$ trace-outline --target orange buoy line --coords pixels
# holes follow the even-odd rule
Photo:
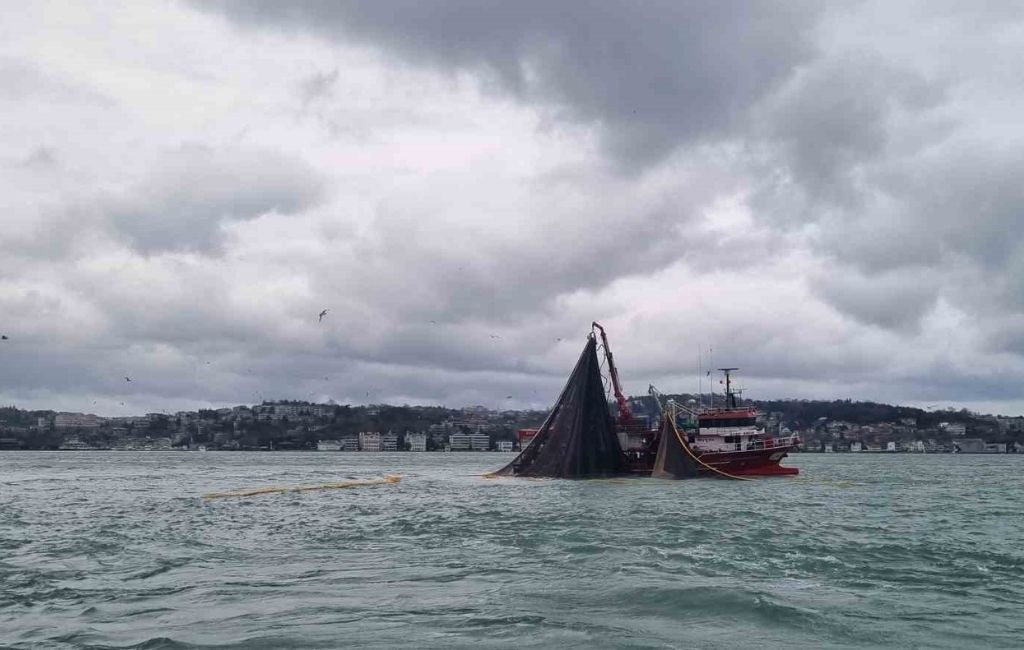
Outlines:
[[[333,489],[342,489],[363,486],[399,483],[401,479],[400,475],[389,474],[382,478],[376,479],[343,481],[312,485],[290,486],[276,486],[246,489],[224,492],[218,492],[202,495],[202,499],[212,499],[234,497],[244,497],[280,493],[297,493]]]

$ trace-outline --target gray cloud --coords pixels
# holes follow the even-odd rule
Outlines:
[[[1021,11],[1001,5],[784,4],[762,2],[516,3],[512,2],[195,2],[172,16],[195,40],[189,57],[172,56],[160,33],[132,65],[94,50],[90,66],[66,65],[64,50],[42,38],[21,58],[0,60],[0,98],[15,117],[0,137],[13,164],[0,166],[7,222],[0,235],[0,326],[13,337],[0,351],[0,395],[66,407],[89,397],[144,408],[282,397],[496,404],[542,405],[561,382],[592,319],[609,326],[629,388],[689,389],[698,341],[746,371],[752,396],[805,395],[902,399],[1016,399],[1003,386],[1024,380],[1024,242],[1020,223],[1022,140],[1014,107],[1021,99],[1020,47],[1011,38]],[[134,5],[130,11],[160,12],[167,7]],[[46,33],[28,17],[24,33]],[[82,25],[80,47],[96,39]]]
[[[233,148],[216,150],[205,146],[189,145],[167,153],[139,186],[131,188],[125,196],[105,207],[119,232],[127,237],[132,246],[146,253],[174,250],[216,251],[222,241],[221,225],[228,222],[249,220],[269,212],[290,214],[307,208],[322,199],[324,188],[320,174],[310,166],[290,156],[269,150]]]
[[[816,18],[815,3],[705,2],[657,1],[638,6],[628,2],[572,3],[443,0],[427,3],[405,0],[397,2],[224,2],[195,4],[200,9],[216,8],[240,23],[270,28],[306,30],[337,42],[366,42],[413,64],[480,72],[501,91],[557,114],[601,129],[605,144],[625,168],[656,162],[680,146],[722,138],[746,116],[750,106],[814,53],[809,37]]]
[[[337,82],[339,74],[339,70],[335,67],[330,73],[315,73],[305,78],[299,82],[298,87],[303,103],[306,104],[321,99],[329,97],[333,94],[333,90]]]
[[[936,83],[930,83],[918,75],[867,54],[841,54],[804,69],[776,96],[765,102],[763,118],[767,136],[775,146],[781,146],[787,170],[813,198],[843,203],[856,199],[863,186],[858,174],[864,166],[874,163],[899,143],[895,142],[906,129],[895,123],[906,111],[915,114],[914,120],[920,121],[942,99],[943,87]]]
[[[926,270],[895,272],[866,276],[847,269],[830,269],[812,279],[812,287],[815,293],[844,313],[864,323],[887,328],[903,330],[916,328],[921,317],[933,306],[939,295],[939,278]]]
[[[94,89],[38,65],[30,60],[18,58],[0,57],[0,100],[12,101],[39,100],[45,102],[77,102],[91,105],[108,106],[113,104],[112,100]]]

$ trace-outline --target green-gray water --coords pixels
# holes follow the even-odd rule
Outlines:
[[[1024,456],[802,455],[786,461],[803,469],[800,477],[741,482],[710,480],[671,482],[646,479],[601,481],[487,480],[476,475],[507,462],[508,455],[474,454],[0,452],[0,647],[75,648],[597,647],[668,648],[797,647],[1018,648],[1024,646]],[[376,477],[401,473],[401,484],[205,501],[199,495],[219,490]]]

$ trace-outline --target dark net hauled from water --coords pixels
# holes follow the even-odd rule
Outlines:
[[[685,447],[687,443],[678,432],[673,422],[674,413],[662,417],[662,422],[658,436],[658,448],[651,476],[657,478],[675,479],[692,478],[697,477],[697,464],[691,452]]]
[[[543,424],[527,447],[510,463],[493,474],[508,476],[567,478],[607,477],[625,474],[627,470],[624,456],[616,434],[614,422],[610,414],[601,377],[595,337],[591,335],[557,402]]]

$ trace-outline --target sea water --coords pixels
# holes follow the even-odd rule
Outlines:
[[[486,479],[479,474],[508,462],[510,455],[474,453],[394,453],[0,452],[0,646],[19,648],[453,648],[763,648],[882,647],[937,648],[1024,648],[1024,456],[865,454],[794,455],[785,462],[802,468],[800,477],[751,481],[622,479],[593,481]],[[379,478],[400,473],[401,482],[322,491],[276,493],[212,500],[201,497],[210,492]]]

